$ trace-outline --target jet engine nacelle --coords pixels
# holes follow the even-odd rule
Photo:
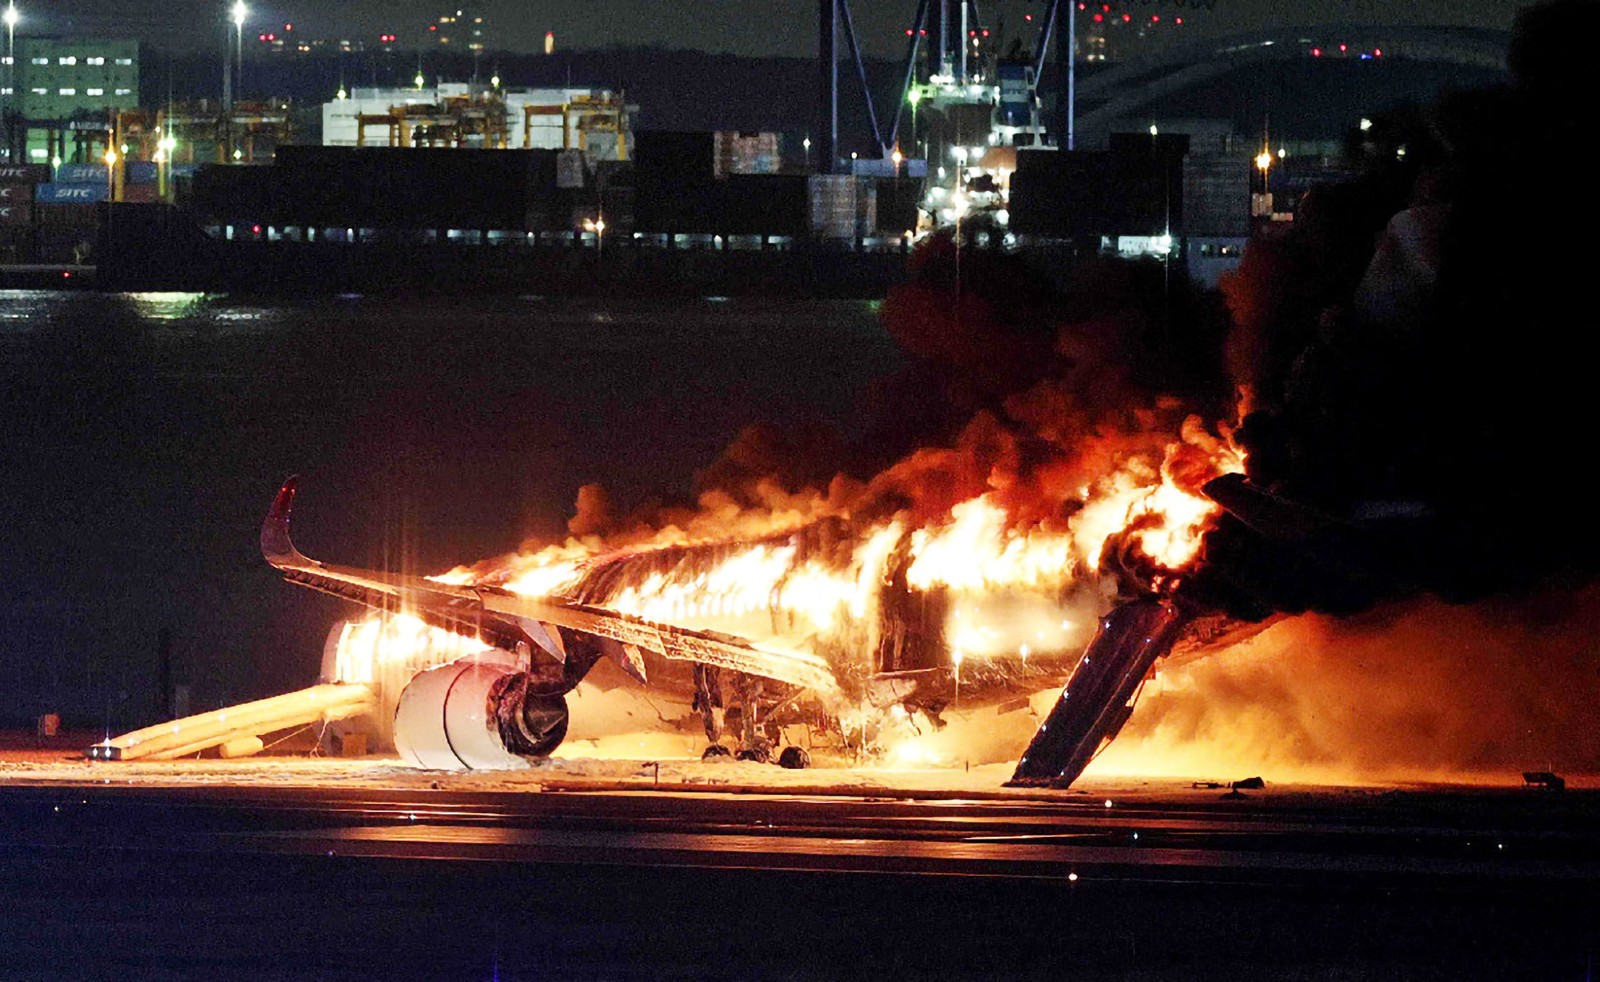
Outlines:
[[[404,761],[427,769],[504,769],[522,766],[527,758],[547,757],[564,739],[569,721],[564,696],[540,691],[511,655],[493,651],[467,657],[420,672],[403,689],[396,708],[394,734],[396,748]]]

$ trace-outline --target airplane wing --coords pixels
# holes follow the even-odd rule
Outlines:
[[[612,641],[619,665],[641,682],[647,682],[639,649],[651,650],[669,659],[695,662],[771,679],[828,694],[838,690],[835,678],[826,661],[809,653],[758,646],[745,639],[716,632],[693,630],[648,620],[599,607],[550,598],[532,598],[489,586],[449,585],[422,577],[325,564],[302,555],[290,537],[289,519],[299,480],[291,476],[280,490],[261,528],[262,556],[291,582],[377,609],[412,615],[435,627],[473,637],[507,651],[537,651],[558,663],[566,661],[559,633],[551,628],[560,627]]]

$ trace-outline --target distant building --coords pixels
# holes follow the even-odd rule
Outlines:
[[[16,39],[16,64],[17,106],[28,119],[67,119],[83,113],[135,108],[138,104],[139,76],[138,41],[126,39],[57,38],[21,37]]]
[[[1198,3],[1186,7],[1180,2],[1173,10],[1151,12],[1148,0],[1138,4],[1128,0],[1102,0],[1102,2],[1079,2],[1077,52],[1079,60],[1087,62],[1115,62],[1145,53],[1164,45],[1176,43],[1185,37],[1187,24],[1201,11]]]
[[[432,44],[447,48],[482,53],[487,47],[487,28],[485,18],[476,8],[462,7],[439,17],[428,29]]]
[[[108,129],[112,111],[137,108],[139,100],[139,42],[129,39],[18,37],[15,42],[15,94],[9,94],[5,103],[30,124],[28,131],[16,133],[22,155],[18,162],[48,163],[52,154],[49,133],[88,127]],[[63,148],[58,144],[55,153],[62,156]]]
[[[638,108],[625,105],[613,90],[578,88],[504,90],[467,83],[444,83],[430,88],[357,88],[323,105],[322,138],[324,146],[455,146],[516,149],[582,149],[593,160],[625,160],[633,143],[631,121]]]

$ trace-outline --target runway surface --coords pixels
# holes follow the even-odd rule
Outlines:
[[[1589,978],[1600,903],[1600,798],[1586,793],[1452,793],[1222,799],[1217,790],[1119,803],[1081,795],[1022,800],[629,792],[480,793],[441,789],[0,786],[0,978],[116,977],[389,978],[873,978],[910,972],[934,977],[1241,978]]]

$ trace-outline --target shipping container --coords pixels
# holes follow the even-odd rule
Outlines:
[[[47,227],[63,227],[71,229],[93,229],[98,223],[98,203],[63,203],[46,206],[41,205],[36,208],[36,223],[41,229]]]
[[[1249,160],[1235,156],[1190,156],[1184,160],[1183,177],[1183,232],[1186,236],[1229,237],[1249,236],[1250,232],[1252,164]]]
[[[50,178],[50,168],[44,165],[8,164],[0,166],[0,184],[35,184],[48,182]]]
[[[1137,144],[1123,146],[1114,151],[1019,150],[1010,193],[1011,228],[1019,234],[1068,237],[1088,241],[1103,236],[1156,236],[1181,233],[1183,210],[1182,156],[1152,152],[1150,138],[1146,135],[1142,151]]]
[[[34,186],[30,184],[17,184],[0,182],[0,205],[24,205],[32,202],[34,195]]]
[[[136,203],[143,204],[154,203],[158,198],[158,188],[152,184],[129,184],[124,187],[120,201],[127,203]]]
[[[898,164],[891,158],[880,158],[857,159],[849,161],[850,173],[857,176],[884,178],[907,177],[921,179],[925,178],[927,173],[927,161],[920,159],[904,159]]]
[[[258,171],[272,210],[267,217],[271,224],[388,228],[520,229],[526,227],[532,213],[549,213],[549,200],[556,190],[556,150],[478,150],[391,148],[362,148],[286,145],[278,148],[273,167],[207,167],[196,176],[195,193],[198,200],[206,189],[218,187],[219,171]],[[204,207],[213,211],[230,209],[226,195],[204,199]]]
[[[107,184],[108,174],[106,165],[102,163],[62,163],[55,173],[55,182],[59,184],[84,184],[97,182],[103,186]]]
[[[97,236],[97,226],[92,220],[87,224],[79,223],[58,225],[41,223],[35,231],[35,263],[92,263],[94,242]],[[65,206],[74,209],[81,206]]]
[[[10,226],[17,225],[26,225],[32,223],[32,203],[11,203],[0,201],[0,225]]]
[[[0,219],[0,264],[19,264],[31,262],[33,258],[33,230],[27,225],[7,225]]]
[[[159,177],[159,165],[152,161],[133,160],[126,162],[125,167],[124,180],[126,185],[154,185],[158,183]]]
[[[804,175],[752,174],[748,175],[733,175],[721,182],[717,199],[716,232],[726,235],[793,236],[802,235],[808,230],[808,179]]]
[[[779,135],[774,132],[748,132],[718,131],[713,134],[714,150],[714,172],[717,178],[735,174],[748,175],[777,173],[780,156]]]
[[[811,231],[819,237],[837,239],[855,239],[876,234],[877,205],[876,187],[872,179],[846,175],[819,174],[809,177],[811,212]]]
[[[634,160],[641,187],[647,182],[667,184],[695,185],[715,176],[715,139],[711,132],[642,131],[635,134]]]
[[[1031,84],[1032,68],[1026,63],[1002,61],[998,67],[999,87],[999,117],[1003,126],[1022,127],[1030,124],[1034,97]]]
[[[923,192],[923,181],[910,177],[876,179],[876,228],[886,234],[892,234],[898,231],[913,231],[918,227],[919,207]]]
[[[108,200],[109,189],[105,180],[95,183],[50,183],[36,185],[36,200],[42,205],[52,205],[92,203]]]
[[[560,151],[557,158],[556,175],[557,187],[563,189],[582,189],[585,185],[585,164],[583,151]]]

